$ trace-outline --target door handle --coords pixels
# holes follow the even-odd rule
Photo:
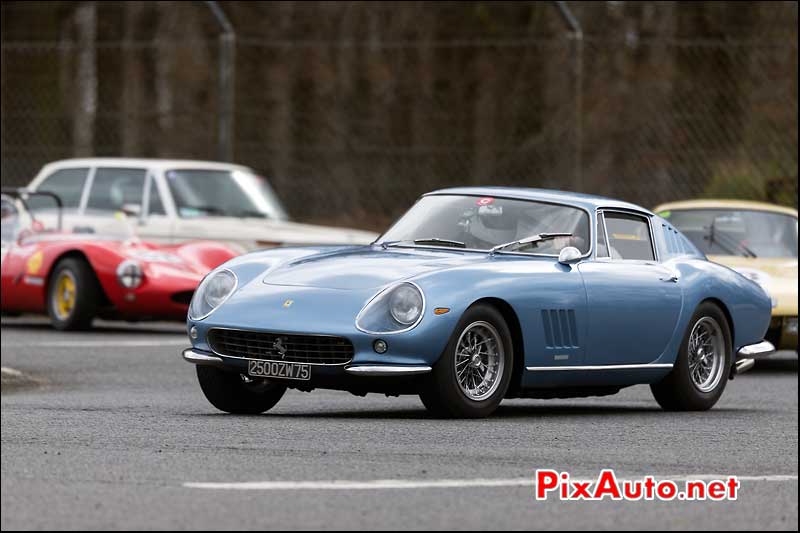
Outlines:
[[[677,274],[672,274],[665,277],[658,278],[662,281],[673,283],[677,283],[679,280],[679,275]]]

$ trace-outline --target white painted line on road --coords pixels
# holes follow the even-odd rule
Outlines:
[[[78,348],[83,347],[147,347],[170,346],[189,346],[190,342],[188,338],[181,337],[158,340],[87,340],[83,341],[77,340],[53,341],[21,343],[12,343],[6,342],[2,343],[3,347],[19,348],[24,347],[63,347],[70,348],[74,347]]]
[[[475,479],[404,480],[400,479],[353,481],[343,480],[321,481],[273,481],[239,482],[187,482],[182,485],[187,488],[218,490],[252,490],[275,491],[312,490],[390,490],[436,488],[452,488],[533,487],[536,483],[532,476],[528,478],[488,479],[479,478]],[[798,475],[766,475],[764,476],[738,476],[739,481],[754,481],[775,482],[798,481]],[[728,475],[683,475],[679,476],[652,476],[657,479],[677,481],[726,479]],[[597,479],[572,479],[576,482],[595,482]],[[620,482],[633,478],[617,478]]]
[[[22,376],[22,373],[18,370],[12,368],[6,367],[0,367],[0,374],[12,377],[18,377]]]
[[[263,482],[219,483],[206,483],[202,482],[184,483],[184,487],[219,490],[370,490],[393,489],[442,488],[491,487],[531,486],[535,483],[529,478],[521,478],[517,479],[479,479],[447,480],[378,480],[356,481],[337,480],[331,481],[285,481]]]

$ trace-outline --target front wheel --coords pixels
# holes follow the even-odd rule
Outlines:
[[[70,257],[60,260],[54,270],[49,282],[47,299],[48,311],[53,327],[59,330],[85,330],[90,328],[100,305],[102,290],[90,265],[84,260],[74,257]]]
[[[674,411],[698,411],[710,409],[719,400],[727,383],[732,363],[732,345],[730,329],[726,317],[716,305],[709,303],[700,305],[690,321],[673,368],[670,374],[658,383],[650,386],[656,400],[663,409]]]
[[[467,310],[462,317],[440,359],[436,364],[420,396],[425,407],[436,416],[459,418],[475,418],[486,417],[496,410],[508,390],[513,370],[513,347],[510,331],[501,314],[493,307],[486,305],[477,305]]]
[[[286,387],[263,379],[252,379],[241,374],[224,371],[214,367],[197,365],[196,369],[199,383],[205,396],[211,404],[219,410],[233,414],[259,414],[267,411],[277,404],[286,391]]]

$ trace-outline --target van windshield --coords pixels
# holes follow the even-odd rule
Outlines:
[[[186,218],[206,216],[247,217],[265,218],[279,220],[287,220],[288,216],[268,182],[263,178],[250,173],[236,170],[174,169],[166,172],[166,179],[179,216]]]

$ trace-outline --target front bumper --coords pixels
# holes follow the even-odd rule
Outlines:
[[[736,375],[745,372],[753,367],[756,359],[766,357],[775,352],[775,347],[771,342],[764,340],[762,342],[741,347],[737,352],[735,367]]]
[[[422,365],[377,365],[373,364],[367,365],[349,364],[339,367],[346,373],[350,375],[370,377],[394,377],[415,376],[430,373],[432,369],[430,366]],[[197,365],[221,367],[229,366],[233,369],[239,366],[230,362],[227,366],[225,359],[229,359],[211,353],[207,353],[191,348],[187,348],[182,353],[183,359],[188,362]],[[334,368],[340,365],[331,365],[327,368]]]
[[[268,378],[272,381],[283,384],[290,388],[308,392],[315,388],[347,391],[360,396],[370,393],[378,393],[393,396],[419,393],[425,383],[426,377],[431,371],[431,367],[423,364],[362,364],[351,363],[344,365],[330,365],[312,364],[311,380],[297,380],[282,378]],[[228,372],[247,374],[249,360],[224,356],[194,348],[188,348],[182,352],[184,360],[197,366],[212,366]]]

